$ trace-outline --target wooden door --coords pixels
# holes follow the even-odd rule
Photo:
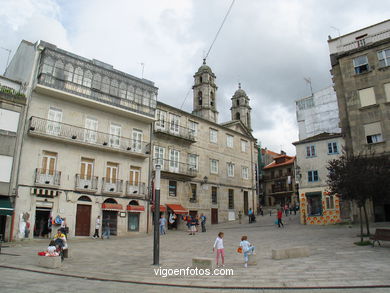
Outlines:
[[[218,209],[214,208],[212,208],[211,211],[211,224],[218,224]]]
[[[90,236],[91,213],[91,206],[89,205],[84,205],[78,204],[77,206],[76,219],[76,223],[75,236]]]
[[[244,214],[247,215],[248,215],[248,191],[244,191]]]

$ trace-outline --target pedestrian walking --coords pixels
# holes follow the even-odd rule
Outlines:
[[[99,235],[100,223],[101,225],[100,220],[100,215],[98,215],[95,222],[95,232],[93,236],[94,239],[99,238]]]
[[[196,225],[197,225],[197,221],[196,217],[191,217],[190,226],[190,231],[189,235],[195,235],[197,230]]]
[[[213,249],[213,251],[214,253],[216,248],[216,264],[219,268],[219,257],[221,257],[221,262],[223,267],[225,258],[224,260],[225,255],[223,241],[224,234],[223,232],[219,232],[214,244]]]
[[[242,248],[242,252],[244,257],[244,266],[246,269],[249,257],[248,256],[249,254],[253,255],[254,254],[255,246],[252,246],[248,241],[246,236],[245,235],[241,237],[241,241],[239,246]]]
[[[162,215],[161,214],[159,221],[160,235],[164,235],[163,234],[165,235],[166,233],[165,229],[166,221],[165,217]]]
[[[285,214],[286,218],[287,217],[289,212],[289,208],[288,204],[285,204],[284,208]]]
[[[280,208],[277,213],[277,222],[279,229],[281,226],[284,227],[284,225],[282,221],[282,219],[283,213],[282,208]]]
[[[206,223],[206,217],[202,212],[201,217],[201,224],[202,232],[206,232],[206,225],[205,227]]]
[[[101,237],[103,240],[105,236],[108,240],[110,237],[110,223],[109,218],[107,218],[104,224],[104,227],[103,232]]]
[[[251,208],[250,208],[248,212],[249,222],[249,224],[252,223],[253,216],[253,212]]]

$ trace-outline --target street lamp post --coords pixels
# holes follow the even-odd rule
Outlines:
[[[155,190],[154,211],[154,230],[153,259],[153,265],[159,265],[159,253],[160,239],[159,228],[160,206],[160,181],[161,167],[159,164],[155,166],[156,171],[155,172]]]

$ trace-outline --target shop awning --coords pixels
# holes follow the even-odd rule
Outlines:
[[[134,205],[127,205],[127,211],[134,212],[144,212],[145,210],[144,206]]]
[[[160,205],[160,212],[165,212],[166,211],[166,207],[162,205]],[[152,211],[154,211],[154,205],[151,206]]]
[[[167,204],[167,207],[171,210],[177,214],[188,214],[188,210],[184,208],[184,207],[179,204]]]
[[[102,206],[102,210],[115,211],[119,211],[123,210],[123,206],[120,204],[107,203],[103,203]]]
[[[11,203],[9,198],[3,198],[1,199],[0,200],[0,215],[12,215],[14,210]]]

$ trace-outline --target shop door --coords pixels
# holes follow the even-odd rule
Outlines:
[[[50,217],[51,209],[49,208],[45,208],[41,207],[43,208],[36,208],[35,221],[34,229],[33,233],[34,237],[44,237],[49,234],[48,227],[48,221]]]
[[[116,236],[117,234],[117,222],[118,212],[116,211],[103,211],[103,228],[108,220],[110,224],[110,235]]]
[[[247,215],[248,215],[248,191],[244,191],[244,214]]]
[[[218,224],[218,209],[212,208],[211,211],[211,224]]]
[[[88,236],[90,235],[91,215],[91,206],[89,205],[84,205],[79,204],[77,205],[76,220],[76,225],[75,236]]]

